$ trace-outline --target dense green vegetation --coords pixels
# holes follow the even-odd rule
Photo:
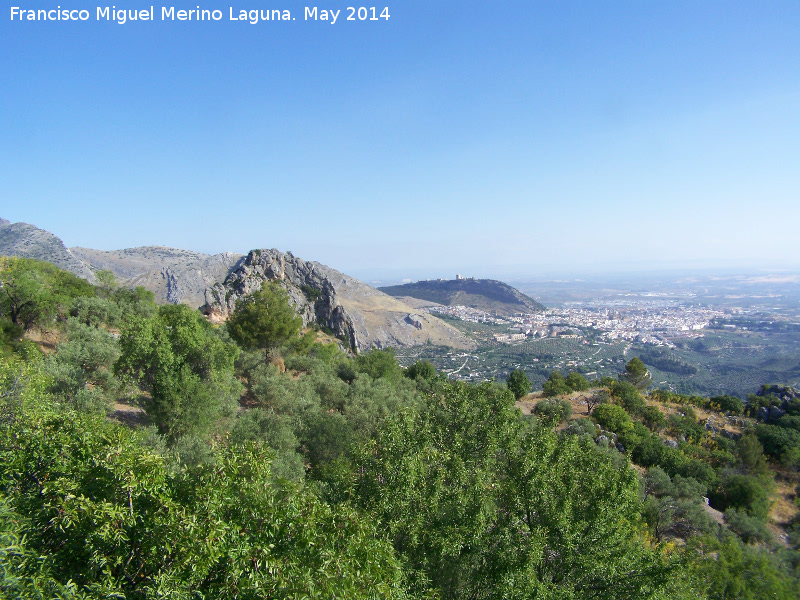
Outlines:
[[[321,332],[299,332],[285,297],[275,290],[260,312],[258,298],[244,305],[256,318],[240,321],[241,332],[212,326],[187,306],[156,306],[146,291],[118,289],[105,273],[96,287],[76,283],[57,271],[12,261],[2,263],[1,284],[22,289],[33,279],[42,309],[26,327],[14,322],[11,303],[0,304],[4,351],[0,364],[0,598],[403,598],[484,599],[795,598],[800,572],[800,522],[785,523],[787,542],[777,540],[767,525],[777,486],[798,483],[800,406],[786,389],[765,387],[745,403],[734,397],[703,398],[660,391],[644,396],[649,374],[641,363],[629,361],[623,377],[593,384],[575,372],[550,377],[558,391],[537,405],[533,416],[523,418],[514,401],[531,387],[523,371],[503,383],[464,384],[448,381],[426,360],[403,369],[392,350],[373,350],[353,357]],[[558,395],[575,390],[592,399],[591,418],[572,418],[572,404]],[[741,435],[728,437],[696,416],[697,411],[712,411],[719,422],[735,419]],[[131,424],[120,423],[118,402],[143,408],[142,418]],[[35,344],[22,335],[43,328],[53,343]],[[720,526],[705,507],[704,496],[725,515]]]

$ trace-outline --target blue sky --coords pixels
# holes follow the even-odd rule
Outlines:
[[[354,274],[493,275],[667,267],[797,268],[800,264],[800,12],[799,2],[535,2],[405,1],[388,5],[390,20],[347,22],[347,3],[317,7],[342,10],[337,24],[304,21],[303,2],[155,3],[156,21],[119,23],[94,20],[98,3],[12,0],[0,17],[0,216],[52,230],[68,244],[107,249],[157,244],[211,252],[273,246]],[[11,22],[10,4],[28,9],[87,8],[89,22]],[[252,24],[228,20],[229,9],[290,9],[296,21]],[[160,7],[221,9],[220,22],[161,22]],[[121,10],[150,7],[150,1],[115,4]]]

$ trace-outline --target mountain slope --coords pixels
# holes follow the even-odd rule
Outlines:
[[[95,278],[90,268],[68,250],[61,239],[50,232],[30,224],[21,222],[12,223],[4,219],[0,219],[0,256],[16,256],[46,261],[51,263],[60,268],[92,282]]]
[[[184,303],[196,308],[205,303],[205,289],[223,281],[242,258],[242,255],[229,252],[211,255],[186,250],[157,246],[142,247],[112,251],[104,251],[78,247],[70,249],[73,254],[95,270],[111,270],[123,284],[133,287],[142,286],[154,292],[157,302]]]
[[[459,278],[454,280],[430,280],[394,286],[381,287],[380,290],[395,297],[402,297],[406,296],[450,306],[462,305],[501,315],[511,315],[515,313],[530,313],[544,311],[544,306],[507,284],[500,281],[485,279]]]
[[[233,308],[238,298],[259,288],[265,280],[279,280],[288,291],[293,303],[306,324],[317,323],[333,331],[358,351],[374,347],[401,347],[429,343],[467,349],[475,345],[459,331],[437,318],[416,309],[360,281],[319,263],[306,261],[276,250],[254,250],[246,257],[233,253],[210,255],[179,249],[156,246],[107,251],[78,247],[67,249],[57,236],[28,224],[0,220],[0,255],[18,255],[47,261],[94,282],[94,271],[107,270],[113,272],[121,284],[130,287],[141,286],[153,291],[158,302],[184,303],[197,308],[203,305],[204,312],[213,318],[224,318]]]
[[[238,299],[260,288],[265,281],[278,281],[287,291],[297,311],[303,318],[305,324],[316,323],[333,331],[359,351],[375,347],[402,347],[429,343],[462,348],[473,347],[473,343],[455,328],[435,317],[419,312],[398,300],[358,280],[317,262],[305,261],[290,254],[272,250],[252,250],[223,283],[211,287],[207,294],[207,304],[201,309],[212,317],[223,318],[233,310]]]

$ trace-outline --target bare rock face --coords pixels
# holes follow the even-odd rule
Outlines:
[[[62,240],[50,232],[27,223],[12,223],[4,219],[0,219],[0,256],[16,256],[35,259],[49,262],[62,269],[70,272],[93,283],[95,279],[94,275],[90,268],[66,248]]]
[[[209,288],[206,293],[206,304],[201,310],[215,320],[223,319],[233,310],[239,299],[259,289],[265,281],[277,281],[286,289],[295,308],[305,324],[316,323],[329,329],[358,352],[375,347],[402,347],[429,343],[464,348],[472,347],[473,343],[453,327],[430,315],[417,313],[414,309],[366,284],[320,263],[302,260],[291,254],[272,249],[251,251],[223,282]]]
[[[142,247],[112,251],[104,251],[85,248],[72,248],[71,252],[94,269],[112,271],[122,284],[131,287],[141,286],[154,292],[156,301],[170,303],[184,303],[196,308],[204,304],[206,289],[224,280],[230,272],[242,259],[242,255],[228,252],[212,255],[172,248],[157,246]]]

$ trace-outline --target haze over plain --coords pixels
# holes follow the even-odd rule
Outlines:
[[[798,267],[796,237],[800,214],[800,7],[796,2],[564,3],[405,2],[388,5],[389,20],[345,21],[346,7],[337,23],[305,21],[303,4],[290,1],[269,8],[289,9],[296,20],[250,23],[228,20],[229,3],[207,2],[198,6],[223,11],[221,22],[162,21],[138,22],[95,21],[96,4],[76,0],[70,7],[90,10],[89,22],[12,22],[7,11],[0,20],[0,215],[58,232],[67,245],[107,249],[158,244],[212,253],[272,246],[361,277],[382,273],[492,276],[592,269],[741,267],[772,270]],[[42,1],[28,8],[55,8],[59,3]],[[117,8],[145,8],[144,2],[130,2]],[[174,2],[176,8],[195,8],[198,3]],[[233,8],[266,8],[256,3]]]

